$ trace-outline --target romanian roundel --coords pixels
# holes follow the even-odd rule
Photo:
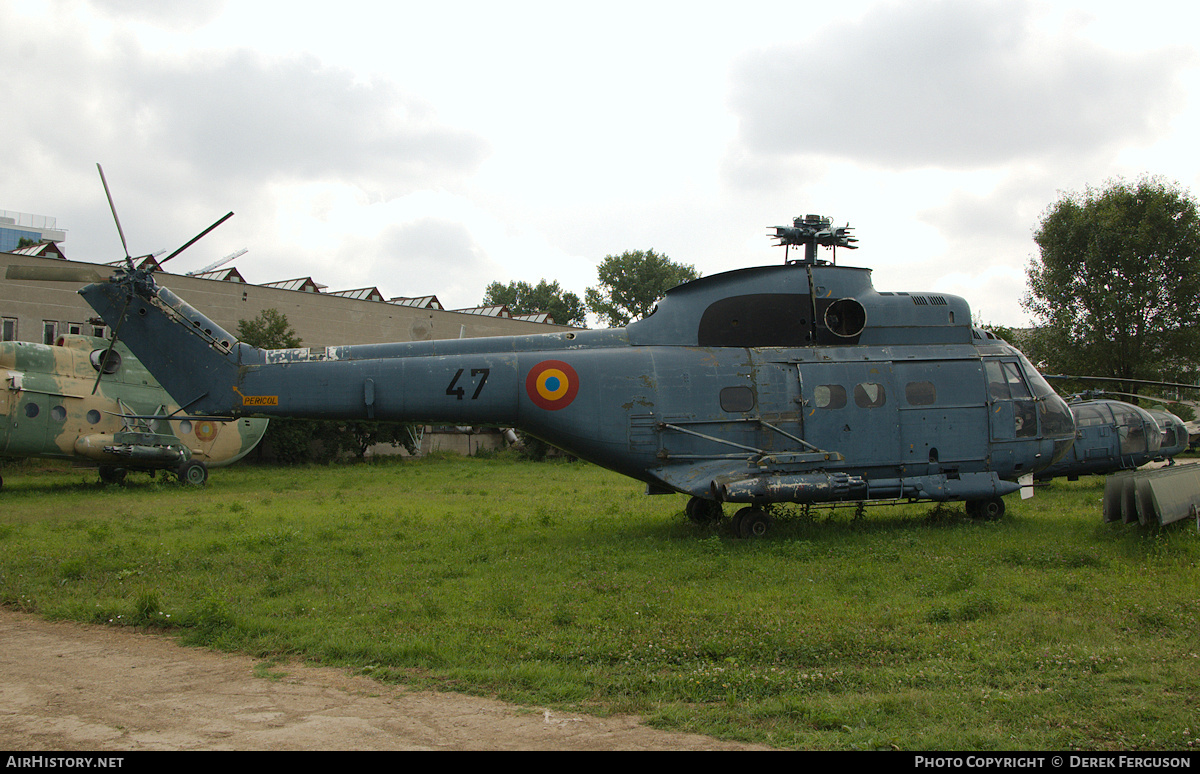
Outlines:
[[[540,362],[530,370],[526,378],[526,391],[533,403],[543,409],[552,411],[562,409],[570,405],[576,396],[579,388],[579,379],[574,369],[567,363],[557,360],[548,360]]]
[[[194,432],[197,438],[202,441],[208,441],[215,437],[217,430],[215,423],[211,421],[206,420],[195,423],[194,427]]]

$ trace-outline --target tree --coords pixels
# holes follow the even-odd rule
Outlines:
[[[1180,380],[1195,372],[1200,351],[1200,218],[1195,200],[1187,192],[1156,178],[1144,178],[1134,185],[1118,179],[1100,191],[1089,187],[1083,193],[1068,194],[1047,209],[1034,236],[1042,254],[1027,267],[1028,292],[1021,304],[1036,317],[1036,327],[1026,341],[1029,356],[1052,371],[1127,379]]]
[[[286,316],[273,308],[267,308],[252,320],[239,320],[237,327],[238,338],[243,342],[252,346],[271,349],[294,348],[301,346],[301,340],[290,324]]]
[[[586,324],[586,310],[580,298],[573,292],[563,291],[557,281],[550,283],[543,278],[536,287],[524,281],[514,282],[504,285],[499,282],[493,282],[487,287],[483,305],[505,304],[514,314],[530,314],[542,312],[548,312],[558,324],[582,327]]]
[[[587,305],[590,311],[606,320],[610,327],[621,327],[650,313],[656,303],[669,289],[700,276],[693,266],[674,263],[666,255],[658,254],[653,249],[645,251],[627,251],[619,255],[607,255],[598,268],[599,286],[586,289]]]

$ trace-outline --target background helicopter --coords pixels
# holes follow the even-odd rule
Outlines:
[[[119,325],[109,340],[77,335],[60,336],[56,346],[23,342],[0,342],[0,364],[7,382],[0,404],[0,416],[7,420],[0,438],[0,454],[11,456],[81,458],[99,463],[102,480],[121,481],[129,470],[171,470],[187,483],[204,484],[209,466],[228,464],[241,458],[258,443],[266,429],[265,420],[244,420],[235,424],[220,418],[187,416],[135,357],[118,341]],[[9,266],[5,277],[10,280],[97,281],[99,273],[75,267],[39,267]],[[133,272],[134,265],[101,165],[96,165],[125,252],[124,265]],[[162,260],[150,263],[155,268],[173,258],[232,216],[230,212]]]
[[[805,259],[704,277],[669,290],[651,314],[623,329],[289,350],[263,350],[247,346],[129,262],[108,280],[91,284],[79,292],[185,408],[223,417],[252,415],[513,426],[577,456],[647,483],[648,494],[690,494],[687,512],[696,522],[718,519],[725,501],[744,505],[734,517],[734,531],[743,536],[763,534],[772,522],[766,506],[780,502],[847,502],[912,500],[965,501],[972,516],[997,517],[1005,511],[1002,497],[1067,451],[1075,435],[1068,407],[1014,347],[972,329],[969,305],[959,297],[874,291],[869,270],[832,265],[817,259],[817,247],[854,247],[847,228],[832,229],[828,219],[812,215],[775,230],[780,245],[805,247]]]
[[[171,471],[186,483],[203,484],[207,479],[207,467],[231,464],[249,452],[260,441],[268,421],[259,418],[224,421],[180,415],[176,403],[124,346],[100,338],[78,335],[60,336],[56,346],[16,341],[0,342],[0,375],[5,381],[0,393],[0,456],[78,459],[99,465],[100,479],[110,482],[122,481],[128,470]]]
[[[1188,449],[1189,435],[1183,421],[1172,413],[1158,410],[1151,411],[1123,401],[1101,398],[1093,394],[1073,396],[1068,402],[1075,417],[1076,438],[1071,448],[1062,459],[1036,474],[1037,481],[1061,477],[1076,481],[1082,475],[1104,475],[1123,470],[1132,470],[1154,461],[1173,460],[1175,456]]]

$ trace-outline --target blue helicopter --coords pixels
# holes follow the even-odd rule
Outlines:
[[[1076,424],[1076,441],[1064,457],[1036,474],[1037,481],[1063,477],[1073,481],[1084,475],[1104,475],[1123,470],[1133,470],[1152,462],[1167,461],[1173,465],[1175,456],[1188,449],[1189,433],[1183,420],[1170,412],[1144,409],[1136,405],[1118,400],[1101,398],[1096,395],[1078,395],[1069,400]]]
[[[727,502],[739,506],[731,527],[743,538],[767,533],[773,504],[890,501],[961,501],[974,518],[999,518],[1006,508],[1003,499],[1066,454],[1076,436],[1072,411],[1016,348],[972,326],[968,303],[943,293],[876,292],[869,271],[819,259],[819,248],[856,248],[849,226],[835,228],[828,218],[810,215],[774,229],[778,245],[804,248],[804,257],[777,265],[736,270],[697,279],[669,290],[651,314],[623,328],[475,339],[269,350],[248,346],[131,263],[79,292],[188,413],[223,417],[264,416],[378,420],[515,427],[577,456],[645,483],[649,494],[683,493],[689,497],[686,513],[697,524],[718,521]]]

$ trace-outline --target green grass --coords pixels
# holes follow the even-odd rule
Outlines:
[[[959,506],[916,505],[830,512],[787,509],[768,539],[747,541],[686,521],[683,496],[645,497],[641,485],[584,463],[441,458],[291,469],[244,466],[214,471],[204,490],[132,476],[126,486],[98,485],[93,472],[32,466],[6,471],[0,518],[0,603],[49,617],[158,629],[187,643],[250,653],[280,668],[289,657],[350,668],[372,677],[574,711],[641,714],[653,725],[791,748],[945,750],[1191,750],[1200,747],[1200,541],[1194,520],[1157,530],[1101,522],[1102,478],[1055,484],[1028,501],[1008,497],[1009,513],[1001,522],[973,523]]]

